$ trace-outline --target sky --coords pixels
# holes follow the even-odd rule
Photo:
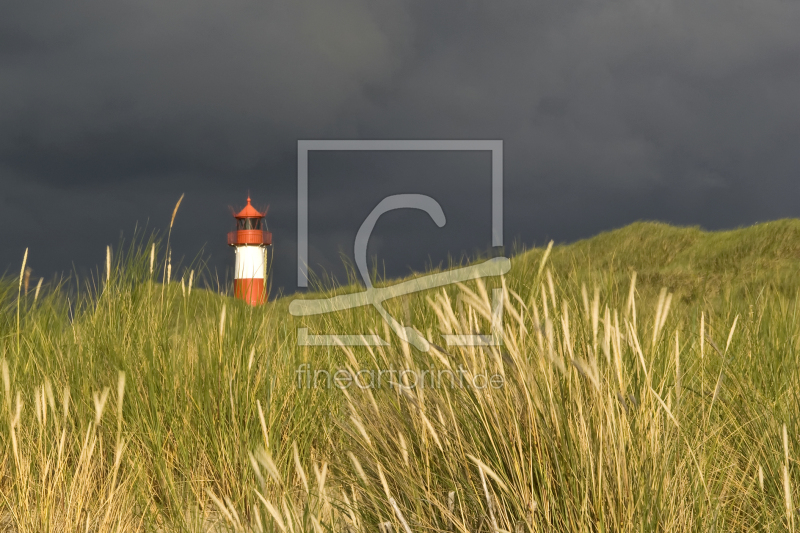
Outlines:
[[[504,244],[532,246],[573,241],[644,219],[722,230],[800,214],[800,3],[796,0],[569,0],[429,1],[294,0],[290,2],[185,0],[71,1],[6,0],[0,18],[0,270],[16,276],[26,247],[34,277],[76,272],[82,276],[103,265],[107,246],[130,240],[136,228],[166,232],[176,200],[185,193],[170,239],[174,261],[187,265],[199,254],[222,281],[232,277],[234,255],[225,240],[234,223],[228,206],[242,208],[249,192],[255,206],[269,207],[267,221],[274,238],[273,293],[297,291],[297,140],[322,139],[488,139],[504,141]],[[395,277],[491,250],[491,158],[488,152],[314,152],[309,157],[309,267],[343,281],[359,225],[384,196],[403,193],[427,194],[440,203],[448,221],[441,229],[422,211],[394,211],[379,218],[367,250],[382,276]]]

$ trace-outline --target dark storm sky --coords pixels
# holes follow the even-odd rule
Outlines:
[[[234,260],[224,241],[232,222],[227,205],[241,207],[249,190],[257,205],[270,205],[268,221],[275,238],[275,283],[289,293],[296,289],[296,152],[298,139],[502,139],[505,153],[505,243],[567,242],[645,218],[719,229],[800,214],[800,2],[793,0],[631,0],[421,1],[399,2],[296,0],[289,2],[139,0],[126,2],[6,0],[0,8],[0,267],[15,275],[26,247],[35,276],[92,268],[104,262],[105,248],[140,225],[165,230],[177,197],[186,192],[173,232],[173,257],[190,259],[202,250],[223,276]],[[488,153],[362,153],[312,153],[309,166],[310,266],[341,273],[340,250],[350,256],[359,223],[385,195],[401,193],[429,194],[440,202],[449,221],[441,230],[421,212],[391,213],[380,219],[369,248],[392,276],[490,247],[490,158]]]

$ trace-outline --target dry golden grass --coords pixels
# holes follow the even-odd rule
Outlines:
[[[0,531],[28,532],[197,531],[391,531],[395,532],[460,531],[794,531],[795,520],[800,334],[797,299],[784,280],[752,292],[751,278],[730,282],[722,273],[713,297],[696,299],[679,286],[653,285],[653,271],[637,274],[601,260],[603,267],[568,268],[567,247],[533,251],[516,257],[508,277],[465,284],[387,302],[388,310],[425,334],[434,347],[425,354],[393,337],[375,312],[359,309],[315,319],[291,319],[282,300],[255,310],[207,290],[194,288],[194,269],[183,273],[179,283],[155,284],[173,266],[163,251],[165,273],[153,272],[158,245],[147,241],[114,258],[109,250],[104,276],[78,293],[51,286],[26,298],[15,280],[3,286],[0,331],[3,380],[0,426]],[[319,332],[380,333],[391,345],[372,347],[297,347],[296,327]],[[443,335],[488,332],[492,322],[490,295],[495,287],[504,290],[502,346],[446,346]],[[363,380],[345,389],[307,386],[297,380],[301,366],[332,372],[344,369]],[[416,370],[392,375],[393,386],[367,386],[368,371]],[[438,387],[419,385],[422,371],[445,377]],[[500,386],[481,386],[478,376],[496,376]],[[594,245],[578,243],[572,260]],[[673,258],[692,255],[687,248],[664,256]]]

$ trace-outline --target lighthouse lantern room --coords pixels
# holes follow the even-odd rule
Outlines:
[[[239,212],[234,215],[236,222],[236,231],[228,232],[228,244],[234,247],[236,255],[235,267],[234,292],[235,297],[242,300],[251,305],[259,305],[265,302],[267,297],[265,290],[266,262],[266,247],[272,245],[272,234],[267,230],[265,221],[266,211],[263,213],[252,207],[249,195],[246,206]]]

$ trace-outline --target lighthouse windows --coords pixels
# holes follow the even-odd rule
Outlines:
[[[243,219],[237,219],[237,230],[262,230],[262,219],[258,218],[245,218]]]

